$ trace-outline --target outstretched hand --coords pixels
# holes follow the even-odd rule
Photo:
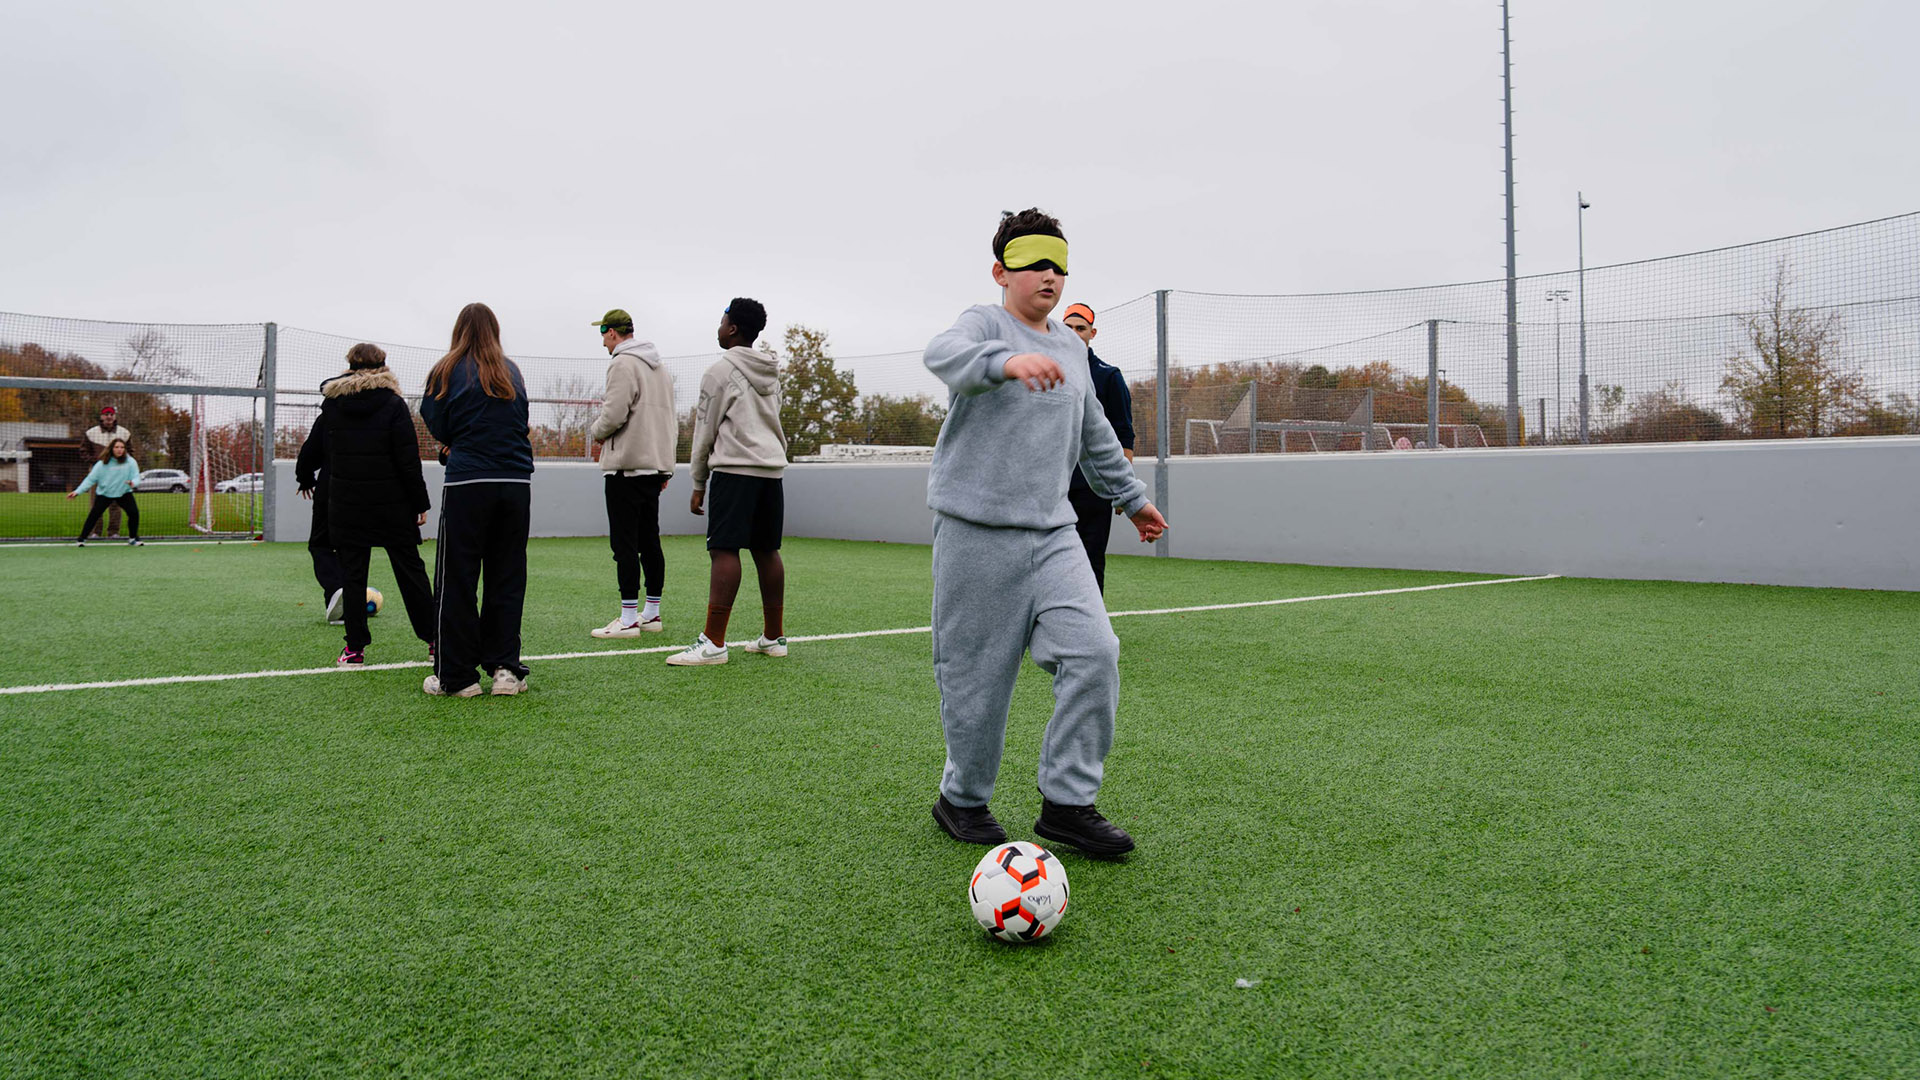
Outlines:
[[[1030,391],[1046,391],[1065,382],[1065,376],[1057,362],[1042,353],[1015,354],[1005,362],[1003,369],[1006,379],[1024,383]]]
[[[70,500],[76,498],[79,492],[76,491],[66,493],[66,498]]]
[[[1169,527],[1167,521],[1152,503],[1148,502],[1136,513],[1130,516],[1138,531],[1141,543],[1148,543],[1158,540]]]

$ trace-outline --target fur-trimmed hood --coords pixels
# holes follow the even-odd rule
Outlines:
[[[323,395],[328,398],[340,398],[378,389],[387,389],[398,395],[401,390],[397,378],[388,367],[383,365],[378,367],[350,370],[322,383],[321,388]]]

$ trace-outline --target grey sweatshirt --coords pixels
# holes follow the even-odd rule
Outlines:
[[[652,343],[630,338],[617,346],[609,364],[604,405],[590,427],[590,437],[603,443],[600,461],[603,472],[672,473],[679,425],[674,408],[673,380]]]
[[[1148,502],[1145,485],[1134,474],[1091,385],[1086,347],[1072,331],[1050,319],[1045,335],[1025,326],[1000,306],[979,305],[966,310],[952,328],[933,339],[924,355],[925,366],[950,387],[949,411],[937,441],[930,473],[928,506],[939,513],[990,526],[1050,529],[1074,523],[1078,517],[1066,498],[1071,472],[1077,463],[1096,493],[1132,515]],[[1048,391],[1036,392],[1004,376],[1007,359],[1021,353],[1043,353],[1059,363],[1066,382]]]
[[[728,349],[701,379],[690,459],[694,490],[705,490],[710,472],[780,478],[787,463],[786,441],[780,419],[781,401],[777,362],[771,357],[747,347],[738,346]]]

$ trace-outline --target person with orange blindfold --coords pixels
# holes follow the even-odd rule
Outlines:
[[[1129,462],[1133,461],[1135,441],[1130,391],[1119,369],[1099,359],[1091,347],[1097,333],[1094,309],[1083,303],[1074,303],[1067,308],[1061,321],[1087,345],[1087,359],[1095,394]],[[1076,529],[1103,595],[1106,557],[1114,517],[1118,512],[1092,489],[1077,464],[1070,478],[1068,498],[1078,518]]]

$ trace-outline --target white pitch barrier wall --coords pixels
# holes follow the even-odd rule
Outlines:
[[[1920,437],[1869,438],[1489,450],[1453,450],[1171,458],[1168,553],[1180,557],[1370,567],[1906,590],[1920,589]],[[787,533],[792,536],[929,543],[932,516],[925,506],[927,464],[794,464],[786,474]],[[533,487],[535,536],[605,535],[605,519],[598,466],[577,462],[540,462]],[[303,542],[311,516],[293,488],[291,462],[275,462],[276,537]],[[690,482],[682,465],[661,503],[663,533],[700,534],[705,522],[687,512]],[[1141,551],[1116,520],[1112,552]],[[1155,462],[1141,458],[1135,469],[1151,486]],[[429,482],[438,503],[439,469],[429,464]]]
[[[591,462],[538,460],[532,487],[531,535],[541,537],[606,536],[607,530],[602,473],[597,464]],[[311,503],[300,497],[294,475],[294,463],[287,459],[274,461],[269,495],[275,500],[274,535],[266,539],[305,543],[311,530]],[[687,465],[679,466],[663,497],[661,508],[662,533],[671,535],[704,533],[704,519],[693,516],[687,506],[691,487]],[[423,462],[423,470],[434,508],[425,531],[431,538],[441,498],[444,470],[437,462]]]

